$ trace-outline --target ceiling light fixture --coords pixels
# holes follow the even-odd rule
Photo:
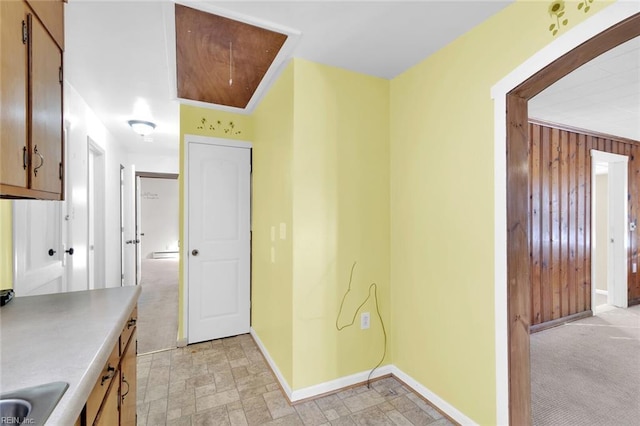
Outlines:
[[[143,137],[148,135],[153,132],[156,127],[155,123],[149,121],[139,120],[129,120],[128,123],[134,132],[138,134]]]

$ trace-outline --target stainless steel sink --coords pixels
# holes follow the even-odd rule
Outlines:
[[[32,405],[28,401],[21,399],[0,399],[0,421],[6,418],[21,419],[26,418],[30,413],[32,409]]]
[[[44,425],[46,421],[64,393],[65,393],[69,385],[64,382],[54,382],[10,392],[0,395],[0,425],[17,425],[21,424],[36,425]]]

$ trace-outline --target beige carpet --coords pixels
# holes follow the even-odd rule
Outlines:
[[[640,305],[626,309],[613,308],[598,315],[548,330],[533,334],[531,340],[532,404],[534,425],[624,426],[640,424]]]
[[[141,293],[138,303],[138,353],[142,354],[176,347],[178,323],[178,259],[144,259],[142,262]]]

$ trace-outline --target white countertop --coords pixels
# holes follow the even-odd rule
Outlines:
[[[68,382],[69,387],[48,419],[47,425],[72,425],[79,415],[102,369],[119,337],[126,320],[137,302],[141,287],[132,286],[37,296],[17,297],[0,309],[0,394],[11,391],[56,381]]]

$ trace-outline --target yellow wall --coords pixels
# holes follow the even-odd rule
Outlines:
[[[188,134],[247,141],[251,141],[253,137],[253,121],[250,116],[187,105],[180,105],[180,140],[179,203],[180,207],[179,218],[179,236],[181,244],[180,249],[179,278],[178,339],[185,338],[185,333],[183,321],[184,309],[183,276],[185,254],[184,239],[184,194],[183,187],[184,165],[184,135]]]
[[[359,330],[360,315],[353,326],[338,333],[335,325],[339,304],[346,291],[352,262],[357,261],[352,290],[348,296],[340,324],[350,322],[357,307],[366,297],[369,285],[376,281],[381,310],[386,327],[390,328],[389,262],[389,81],[314,63],[296,58],[294,71],[293,250],[293,389],[298,389],[370,369],[377,364],[384,348],[382,331],[372,300],[362,309],[371,312],[371,329]]]
[[[494,317],[494,227],[493,103],[490,97],[490,88],[528,58],[554,39],[548,28],[553,21],[548,13],[549,2],[527,2],[513,4],[392,81],[391,88],[391,254],[393,361],[395,365],[479,424],[496,424],[496,405]],[[604,3],[594,3],[589,14],[577,10],[577,3],[566,2],[567,29],[604,7]]]
[[[380,307],[387,330],[390,326],[389,263],[389,81],[296,59],[285,70],[255,113],[254,174],[253,310],[252,325],[293,390],[299,389],[370,369],[377,364],[384,350],[382,330],[372,298],[362,309],[371,313],[371,329],[360,331],[358,314],[355,326],[338,332],[336,325],[339,306],[347,287],[352,263],[358,261],[351,290],[346,300],[340,326],[350,322],[358,305],[367,298],[369,284],[377,282]],[[285,240],[280,237],[280,224],[285,226]],[[271,227],[275,227],[275,242],[271,241]],[[271,263],[271,247],[275,253],[275,262]],[[384,364],[389,364],[390,355],[388,351]]]
[[[6,289],[13,288],[13,268],[12,223],[12,203],[8,200],[0,200],[0,289]]]
[[[287,382],[292,384],[292,293],[293,258],[291,234],[280,238],[280,224],[284,224],[290,234],[293,212],[292,187],[293,135],[293,63],[290,63],[270,90],[253,114],[255,133],[252,158],[253,163],[252,238],[252,326],[269,352]]]

